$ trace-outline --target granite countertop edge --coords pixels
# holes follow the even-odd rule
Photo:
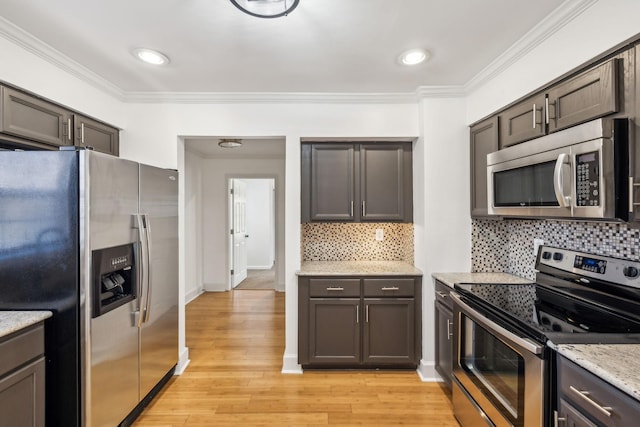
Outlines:
[[[296,275],[301,276],[346,276],[350,275],[365,276],[422,276],[423,272],[411,264],[400,261],[303,261],[300,270],[296,271]]]
[[[559,354],[629,395],[640,402],[640,344],[550,344]]]
[[[528,284],[533,283],[533,280],[521,277],[508,273],[501,272],[483,273],[447,272],[437,272],[432,274],[433,278],[453,288],[455,283],[488,283],[511,284]]]
[[[1,338],[43,321],[52,316],[52,312],[48,311],[0,311],[0,338]]]

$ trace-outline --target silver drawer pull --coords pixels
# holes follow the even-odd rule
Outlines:
[[[384,291],[398,291],[399,289],[399,287],[393,286],[391,287],[382,287],[381,290]]]
[[[603,414],[607,416],[607,417],[611,417],[613,408],[606,406],[602,406],[593,400],[589,396],[590,392],[585,390],[577,390],[574,386],[570,386],[570,390],[577,394],[577,395],[590,404]]]
[[[448,294],[444,292],[440,291],[436,291],[436,294],[442,298],[447,298],[448,296]]]
[[[331,286],[326,288],[327,291],[344,291],[344,288],[342,287],[337,287]]]

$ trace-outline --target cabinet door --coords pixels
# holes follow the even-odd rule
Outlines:
[[[2,91],[2,114],[1,129],[3,133],[54,146],[68,146],[73,145],[71,134],[71,115],[70,111],[49,102],[3,86]]]
[[[0,427],[45,427],[45,366],[44,357],[34,362],[5,377],[0,378]]]
[[[411,148],[410,143],[402,144],[387,144],[373,143],[360,145],[360,181],[361,201],[359,207],[362,221],[407,221],[406,215],[410,209],[406,209],[405,199],[412,196],[412,183],[411,173],[407,173],[406,169],[411,167],[410,161],[405,161],[405,153]]]
[[[560,399],[560,402],[557,417],[557,425],[560,425],[564,427],[597,427],[597,425],[589,420],[589,419],[570,404],[563,399]]]
[[[435,368],[449,386],[451,388],[453,361],[453,344],[452,340],[453,332],[453,315],[451,311],[442,304],[436,302],[435,307],[435,329],[436,339],[435,337],[436,353]]]
[[[318,365],[354,365],[360,363],[360,299],[321,298],[310,298],[309,303],[309,362]]]
[[[414,298],[405,299],[385,298],[378,299],[364,299],[365,309],[364,317],[363,358],[364,363],[379,365],[384,364],[391,364],[412,365],[416,364],[414,340]]]
[[[500,148],[504,148],[518,143],[544,135],[546,132],[544,121],[544,106],[546,99],[544,94],[539,94],[515,105],[500,113]]]
[[[119,152],[119,133],[118,129],[112,127],[83,116],[78,115],[74,115],[75,145],[82,147],[89,147],[97,151],[118,156]]]
[[[311,196],[311,221],[352,221],[356,219],[354,215],[356,195],[355,179],[356,175],[354,157],[354,144],[320,144],[312,144],[311,151],[311,186],[310,190]]]
[[[617,59],[613,59],[552,88],[548,92],[549,109],[548,116],[549,133],[615,112],[618,108],[617,85]]]
[[[499,150],[498,129],[498,115],[470,127],[470,165],[471,169],[470,173],[471,185],[471,216],[488,216],[487,181],[487,154]]]

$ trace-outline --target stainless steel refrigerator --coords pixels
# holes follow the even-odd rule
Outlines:
[[[177,172],[153,167],[91,151],[26,151],[22,152],[0,152],[0,309],[51,310],[54,314],[45,324],[46,390],[46,425],[101,427],[129,423],[149,399],[171,377],[178,358],[178,233]]]

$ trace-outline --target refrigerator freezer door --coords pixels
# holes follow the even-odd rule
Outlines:
[[[81,295],[87,295],[81,324],[90,326],[84,331],[85,347],[90,351],[84,352],[88,369],[85,401],[87,405],[84,424],[94,427],[118,425],[138,403],[139,387],[139,330],[134,321],[140,298],[102,315],[92,319],[93,282],[91,255],[94,250],[123,245],[139,241],[135,218],[138,208],[138,164],[101,153],[83,151],[79,160],[85,176],[80,185],[80,216],[89,219],[81,235],[81,247],[85,248],[81,258]]]
[[[143,289],[142,304],[143,321],[140,333],[140,399],[144,398],[159,381],[177,364],[178,354],[178,176],[176,171],[162,169],[140,164],[140,212],[144,217],[147,228],[149,264],[148,273],[148,289]]]

